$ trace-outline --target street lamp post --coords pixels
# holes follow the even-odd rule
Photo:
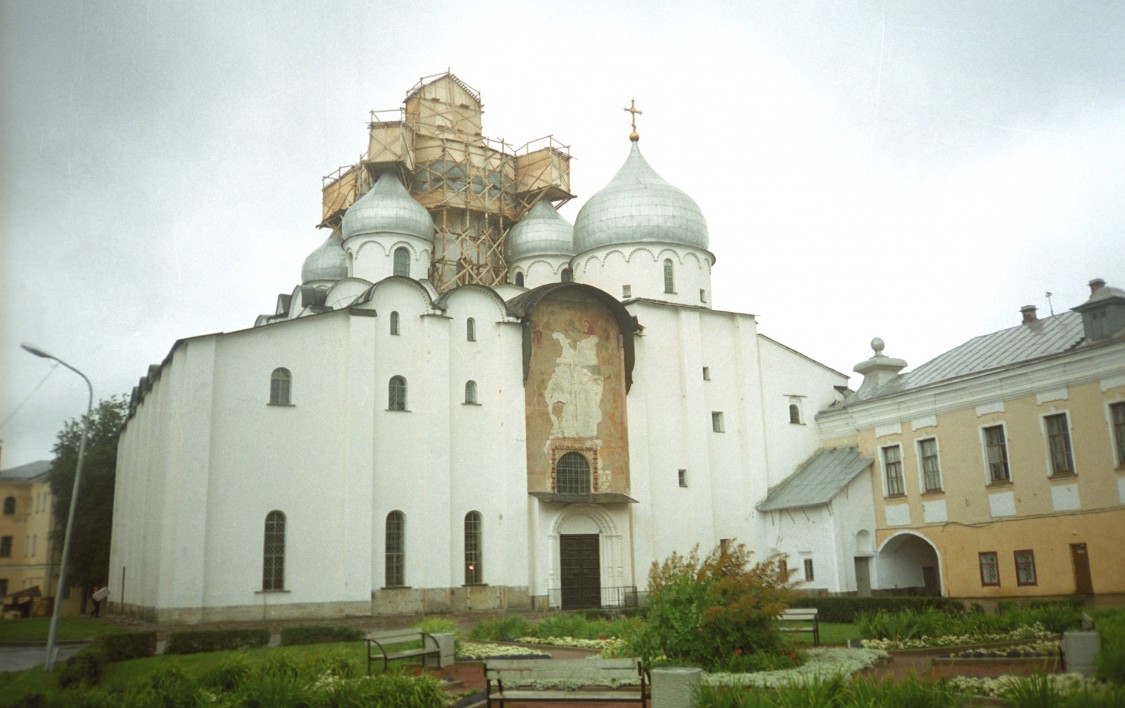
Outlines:
[[[64,531],[64,541],[58,582],[46,647],[45,670],[52,671],[55,661],[55,643],[61,604],[61,594],[65,586],[71,538],[86,447],[93,402],[93,391],[91,382],[82,372],[55,356],[39,348],[24,342],[20,347],[36,356],[53,360],[81,376],[88,388],[89,396],[87,412],[82,425],[82,434],[67,521]]]

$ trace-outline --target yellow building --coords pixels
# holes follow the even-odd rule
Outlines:
[[[0,602],[8,613],[17,612],[24,614],[47,614],[51,606],[41,598],[53,596],[58,578],[59,555],[50,539],[51,519],[54,502],[48,481],[50,461],[38,461],[0,471]],[[70,592],[63,610],[65,614],[75,614],[79,611],[80,599],[77,592]]]
[[[871,568],[871,588],[932,593],[962,598],[1026,597],[1125,593],[1125,292],[1094,279],[1089,300],[1067,312],[1039,320],[1034,307],[1022,308],[1023,322],[1016,327],[977,337],[905,374],[906,361],[884,355],[882,341],[873,340],[874,356],[855,367],[864,378],[861,388],[817,416],[826,445],[853,444],[874,460],[872,484],[876,534],[863,568]]]

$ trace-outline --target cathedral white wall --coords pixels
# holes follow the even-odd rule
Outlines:
[[[646,244],[624,245],[599,248],[579,254],[571,261],[575,281],[597,287],[618,298],[645,298],[704,308],[711,308],[711,267],[715,261],[713,255],[703,250],[681,245]],[[666,292],[663,263],[667,260],[672,262],[673,283],[672,292]],[[625,285],[630,293],[625,295]]]
[[[565,256],[538,256],[530,258],[520,259],[509,264],[509,280],[514,283],[516,273],[524,273],[524,287],[530,289],[547,284],[561,282],[563,269],[570,267],[570,258]]]
[[[348,277],[359,278],[375,283],[392,276],[394,272],[394,251],[401,246],[407,248],[410,255],[410,278],[418,280],[427,279],[433,243],[417,237],[393,234],[355,236],[344,241],[343,246],[348,258]]]

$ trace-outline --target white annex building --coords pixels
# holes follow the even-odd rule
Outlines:
[[[373,113],[366,157],[326,180],[323,225],[328,238],[305,261],[300,284],[248,330],[184,338],[139,381],[120,443],[109,587],[115,609],[162,622],[626,605],[644,593],[649,565],[676,551],[707,550],[730,538],[745,543],[762,558],[782,552],[806,587],[839,592],[857,589],[855,560],[875,530],[868,459],[853,447],[821,448],[814,414],[835,402],[848,378],[758,333],[754,315],[713,309],[707,223],[693,199],[658,176],[640,152],[636,129],[620,172],[582,206],[572,227],[552,207],[569,200],[569,154],[552,140],[515,150],[480,135],[480,95],[450,73],[422,80],[390,119]]]

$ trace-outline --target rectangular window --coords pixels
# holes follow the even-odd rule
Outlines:
[[[803,560],[804,572],[804,579],[806,582],[810,582],[814,580],[814,571],[813,560],[810,558]]]
[[[1116,455],[1116,463],[1118,468],[1125,467],[1125,403],[1115,403],[1110,406]]]
[[[789,579],[789,570],[787,560],[786,558],[780,558],[778,561],[778,565],[783,579],[787,582]]]
[[[1003,426],[998,425],[983,428],[986,452],[986,459],[989,475],[989,483],[997,483],[1010,481],[1010,473],[1006,449],[1005,434]]]
[[[885,478],[886,482],[885,489],[886,496],[901,496],[905,493],[903,481],[901,455],[901,446],[893,445],[882,449]]]
[[[919,456],[921,463],[924,490],[928,492],[941,491],[942,484],[936,438],[928,438],[918,441]]]
[[[709,367],[704,366],[706,367],[702,367],[702,372],[703,380],[709,381],[711,377],[710,375],[710,371]]]
[[[981,580],[982,586],[1000,586],[998,558],[997,553],[993,552],[983,552],[978,554]]]
[[[712,424],[714,432],[722,433],[725,432],[724,420],[722,412],[712,412]]]
[[[1067,413],[1061,413],[1047,416],[1044,419],[1048,441],[1051,469],[1051,475],[1075,475],[1069,430]]]
[[[12,549],[12,536],[4,536],[0,538],[0,557],[6,558],[11,557]]]
[[[687,469],[678,469],[678,482],[679,486],[685,488],[688,486],[687,481]]]
[[[631,285],[626,284],[622,286],[622,298],[631,298]]]
[[[1037,581],[1034,557],[1033,551],[1029,550],[1014,551],[1017,581],[1017,584],[1021,586],[1032,586],[1037,585]]]
[[[704,289],[700,289],[700,301],[701,303],[705,303],[707,302],[706,295],[706,290]]]
[[[8,593],[8,579],[4,578],[0,578],[0,596],[7,595]]]

